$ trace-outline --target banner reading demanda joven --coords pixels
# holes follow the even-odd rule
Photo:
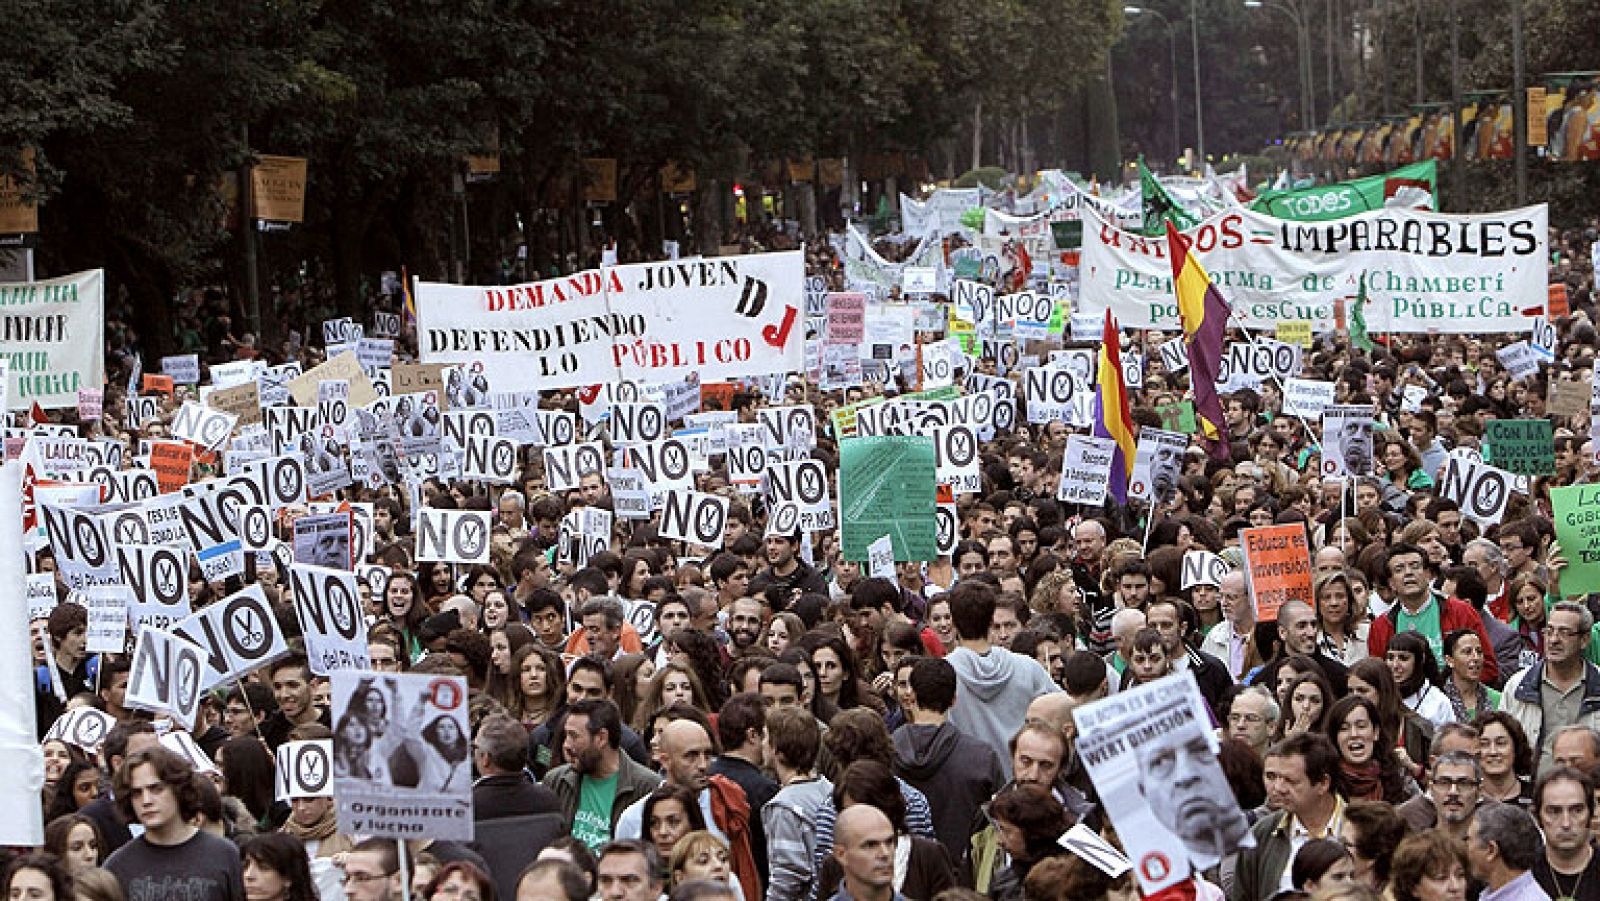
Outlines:
[[[464,363],[481,360],[495,391],[547,390],[630,380],[654,383],[679,380],[692,374],[709,381],[803,369],[804,256],[802,251],[604,267],[542,282],[510,286],[467,286],[422,282],[416,285],[419,345],[424,363]]]
[[[1318,332],[1334,329],[1338,302],[1357,296],[1364,277],[1370,302],[1365,319],[1373,333],[1484,333],[1527,331],[1546,300],[1548,275],[1547,206],[1542,205],[1479,215],[1450,215],[1404,209],[1382,209],[1332,221],[1299,223],[1238,209],[1215,214],[1186,233],[1209,274],[1233,309],[1233,321],[1252,328],[1273,328],[1279,321],[1310,320]],[[1149,238],[1115,228],[1086,208],[1081,270],[1081,303],[1098,316],[1109,306],[1125,327],[1176,331],[1180,328],[1165,237]]]
[[[98,389],[104,385],[104,271],[97,269],[37,282],[0,284],[0,353],[9,363],[10,380],[7,403],[10,409],[29,409],[36,402],[44,409],[77,408],[80,389]]]

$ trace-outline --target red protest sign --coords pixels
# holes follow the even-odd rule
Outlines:
[[[155,392],[171,397],[174,392],[174,381],[172,376],[147,373],[143,375],[142,390],[146,392]]]
[[[1247,584],[1258,622],[1276,621],[1281,605],[1290,601],[1303,601],[1314,608],[1309,543],[1305,528],[1297,523],[1244,530],[1241,534],[1241,545],[1244,551]]]
[[[168,493],[178,490],[189,483],[191,470],[194,460],[194,446],[186,442],[176,441],[151,441],[150,446],[151,467],[156,473],[159,492]]]

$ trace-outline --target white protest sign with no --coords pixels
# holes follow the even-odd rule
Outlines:
[[[315,566],[295,564],[289,567],[295,606],[305,639],[307,656],[313,673],[326,675],[338,669],[368,669],[367,630],[354,572]]]
[[[484,511],[465,511],[422,508],[418,513],[416,537],[416,561],[421,562],[444,562],[470,564],[488,564],[490,555],[491,513]]]
[[[662,538],[679,540],[712,548],[722,548],[729,502],[727,498],[695,491],[674,491],[665,492],[658,533]]]
[[[237,678],[252,669],[267,664],[288,654],[289,650],[272,608],[259,585],[253,584],[219,602],[215,602],[175,625],[171,631],[176,636],[193,643],[202,653],[201,690],[207,690],[218,683]]]
[[[175,635],[155,629],[146,629],[139,632],[127,685],[125,705],[132,708],[169,713],[187,730],[192,730],[203,692],[204,651],[193,643]]]
[[[318,740],[286,742],[278,747],[275,754],[275,798],[281,802],[298,798],[333,797],[334,793],[333,780],[333,739]]]

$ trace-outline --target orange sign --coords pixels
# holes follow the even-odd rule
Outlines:
[[[194,446],[186,442],[176,441],[154,441],[150,443],[151,449],[151,466],[156,472],[159,491],[163,493],[169,493],[180,489],[189,482],[191,469],[194,461]]]
[[[142,390],[147,392],[154,391],[170,397],[174,392],[174,381],[172,377],[167,375],[147,373],[143,375]]]
[[[1302,601],[1314,608],[1309,542],[1305,528],[1298,523],[1243,530],[1240,541],[1244,552],[1247,583],[1258,623],[1275,621],[1282,604],[1291,601]]]
[[[700,384],[701,407],[705,411],[728,411],[733,409],[733,402],[736,386],[730,382],[714,382]]]
[[[1571,315],[1567,285],[1562,282],[1548,285],[1547,310],[1547,319],[1553,320],[1567,317]]]

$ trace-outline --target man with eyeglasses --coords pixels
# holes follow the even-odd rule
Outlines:
[[[1263,758],[1267,752],[1281,711],[1272,693],[1262,686],[1250,686],[1242,690],[1234,699],[1228,711],[1225,734],[1227,738],[1241,741],[1249,745],[1258,757]]]
[[[1211,628],[1200,648],[1224,663],[1231,679],[1236,682],[1243,678],[1247,646],[1255,625],[1255,612],[1249,596],[1244,573],[1235,570],[1223,576],[1219,590],[1219,601],[1224,620]]]
[[[1554,605],[1547,617],[1543,631],[1545,659],[1511,677],[1502,693],[1501,707],[1517,720],[1531,740],[1537,741],[1540,755],[1539,771],[1544,772],[1553,765],[1555,739],[1565,728],[1576,725],[1600,729],[1600,669],[1585,659],[1594,618],[1585,605],[1564,601]]]
[[[393,901],[403,896],[396,842],[390,839],[371,838],[361,842],[345,855],[342,866],[346,898],[350,901]]]
[[[1399,542],[1390,548],[1382,568],[1388,579],[1394,602],[1387,612],[1373,620],[1369,630],[1368,649],[1371,656],[1384,660],[1391,638],[1400,631],[1416,631],[1427,640],[1436,660],[1444,660],[1443,636],[1457,629],[1470,629],[1477,634],[1483,648],[1492,648],[1493,644],[1476,611],[1467,602],[1434,594],[1431,587],[1432,576],[1425,553],[1414,545]],[[1493,655],[1486,655],[1480,680],[1487,684],[1496,684],[1500,677],[1498,662]]]
[[[1441,754],[1433,764],[1427,793],[1410,798],[1396,810],[1413,830],[1418,832],[1437,827],[1455,839],[1465,840],[1473,812],[1481,801],[1482,774],[1477,758],[1469,752],[1456,750]]]
[[[259,683],[251,682],[240,682],[230,689],[226,698],[223,715],[223,725],[230,738],[239,738],[259,733],[261,725],[268,715],[277,709],[270,688]]]

